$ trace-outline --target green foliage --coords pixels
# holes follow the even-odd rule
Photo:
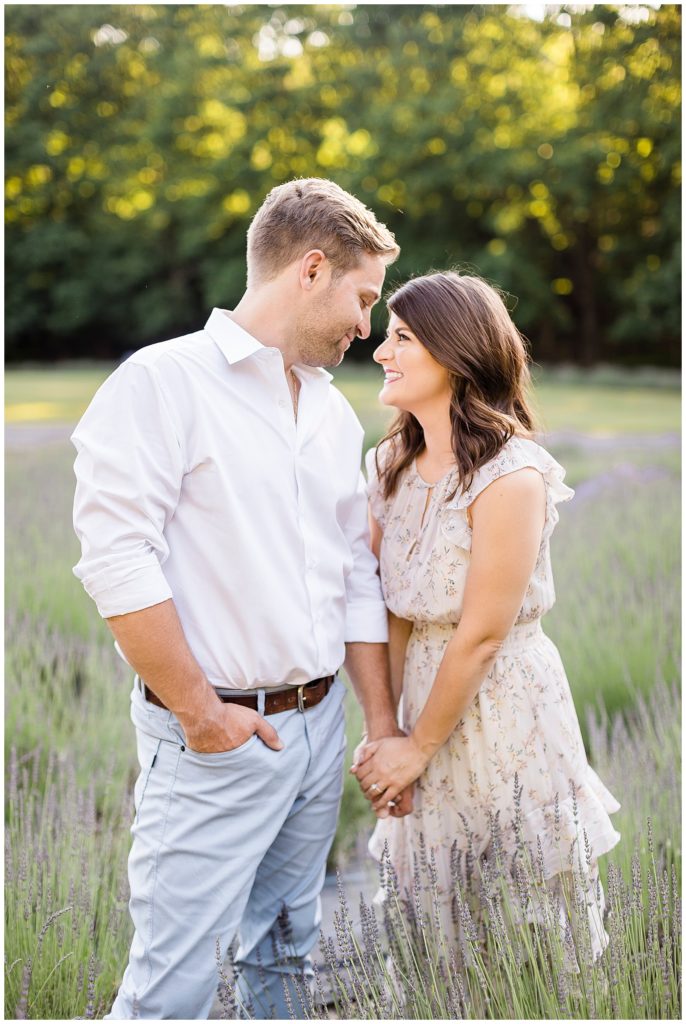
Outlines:
[[[540,22],[527,17],[523,6],[213,5],[12,5],[6,11],[6,81],[7,353],[10,360],[78,355],[105,357],[201,325],[211,304],[232,305],[244,288],[244,241],[248,221],[271,186],[296,176],[326,175],[361,197],[393,228],[404,250],[391,280],[446,264],[470,265],[517,297],[516,323],[533,341],[536,357],[674,364],[679,356],[680,11],[677,5],[557,7]]]

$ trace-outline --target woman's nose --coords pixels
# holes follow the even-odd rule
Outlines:
[[[373,354],[373,360],[380,363],[390,358],[390,353],[388,349],[388,339],[385,339],[376,349]]]

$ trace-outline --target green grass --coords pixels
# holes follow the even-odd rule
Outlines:
[[[5,377],[5,403],[6,421],[14,423],[39,422],[75,422],[79,419],[98,387],[114,369],[113,364],[102,364],[28,368],[7,370]]]
[[[600,437],[628,434],[658,434],[678,431],[680,427],[680,378],[675,373],[642,376],[619,371],[572,375],[567,370],[536,370],[533,403],[545,433],[566,431]],[[344,364],[333,372],[336,384],[351,402],[365,427],[368,444],[373,444],[383,434],[393,415],[393,411],[381,406],[377,398],[382,385],[381,368],[371,366],[355,367]]]
[[[131,928],[126,913],[126,858],[131,792],[136,773],[134,735],[128,716],[130,673],[114,651],[109,632],[71,571],[80,554],[71,523],[74,452],[60,440],[44,447],[8,450],[6,461],[6,748],[9,779],[7,809],[6,1016],[21,1012],[45,1019],[98,1014],[108,1006],[126,960]],[[551,450],[564,465],[578,496],[560,509],[561,519],[553,541],[553,560],[558,600],[544,627],[560,648],[595,768],[623,805],[615,821],[624,838],[613,857],[628,878],[634,844],[638,841],[642,867],[648,869],[644,820],[652,815],[657,848],[678,863],[680,858],[678,791],[679,715],[663,698],[655,716],[640,709],[663,692],[662,679],[674,687],[679,677],[680,458],[677,445],[654,437],[678,429],[678,395],[652,378],[649,386],[623,391],[618,383],[559,375],[541,385],[541,398],[558,418],[559,430],[596,437],[560,437]],[[95,368],[67,372],[9,371],[6,396],[11,407],[34,401],[56,401],[66,422],[85,404],[106,371]],[[355,780],[346,774],[342,812],[333,855],[339,865],[373,823]],[[378,377],[345,369],[337,375],[366,427],[368,444],[382,431],[384,411],[377,404]],[[348,697],[348,766],[361,729],[360,708]],[[609,423],[617,435],[611,446],[598,439]],[[645,420],[644,440],[634,437],[639,409]],[[21,998],[29,958],[32,962],[29,991]],[[637,958],[646,956],[638,937],[631,948]],[[586,431],[579,408],[591,409]],[[619,1007],[636,1008],[635,993]],[[673,1006],[655,999],[654,1008]]]
[[[673,371],[632,372],[606,368],[586,373],[563,369],[536,370],[535,403],[546,432],[565,430],[600,436],[637,433],[662,433],[678,431],[680,427],[680,377]],[[7,369],[5,389],[6,417],[8,422],[75,422],[85,409],[95,391],[113,368],[112,364],[85,365]],[[381,370],[373,364],[359,366],[348,363],[336,369],[334,375],[336,383],[357,410],[367,432],[368,443],[375,443],[385,430],[393,413],[378,402],[378,394],[381,388]]]

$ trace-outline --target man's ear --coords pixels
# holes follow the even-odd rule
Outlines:
[[[329,264],[326,256],[321,249],[314,249],[307,252],[302,259],[300,265],[299,278],[301,286],[304,290],[309,291],[325,276]]]

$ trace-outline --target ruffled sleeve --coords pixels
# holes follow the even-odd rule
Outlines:
[[[546,490],[546,515],[543,540],[550,536],[559,519],[556,504],[570,500],[575,492],[564,483],[565,470],[547,451],[535,442],[520,438],[511,438],[496,457],[477,470],[468,488],[458,490],[454,498],[444,507],[441,527],[444,536],[460,547],[471,549],[471,529],[467,520],[467,510],[483,490],[500,477],[524,468],[533,468],[539,471],[544,479]]]
[[[365,465],[367,477],[367,493],[370,509],[373,516],[383,530],[386,524],[388,503],[383,496],[377,471],[376,458],[377,448],[371,448],[365,455]],[[379,460],[382,470],[384,465],[383,458],[383,448],[379,453]]]

